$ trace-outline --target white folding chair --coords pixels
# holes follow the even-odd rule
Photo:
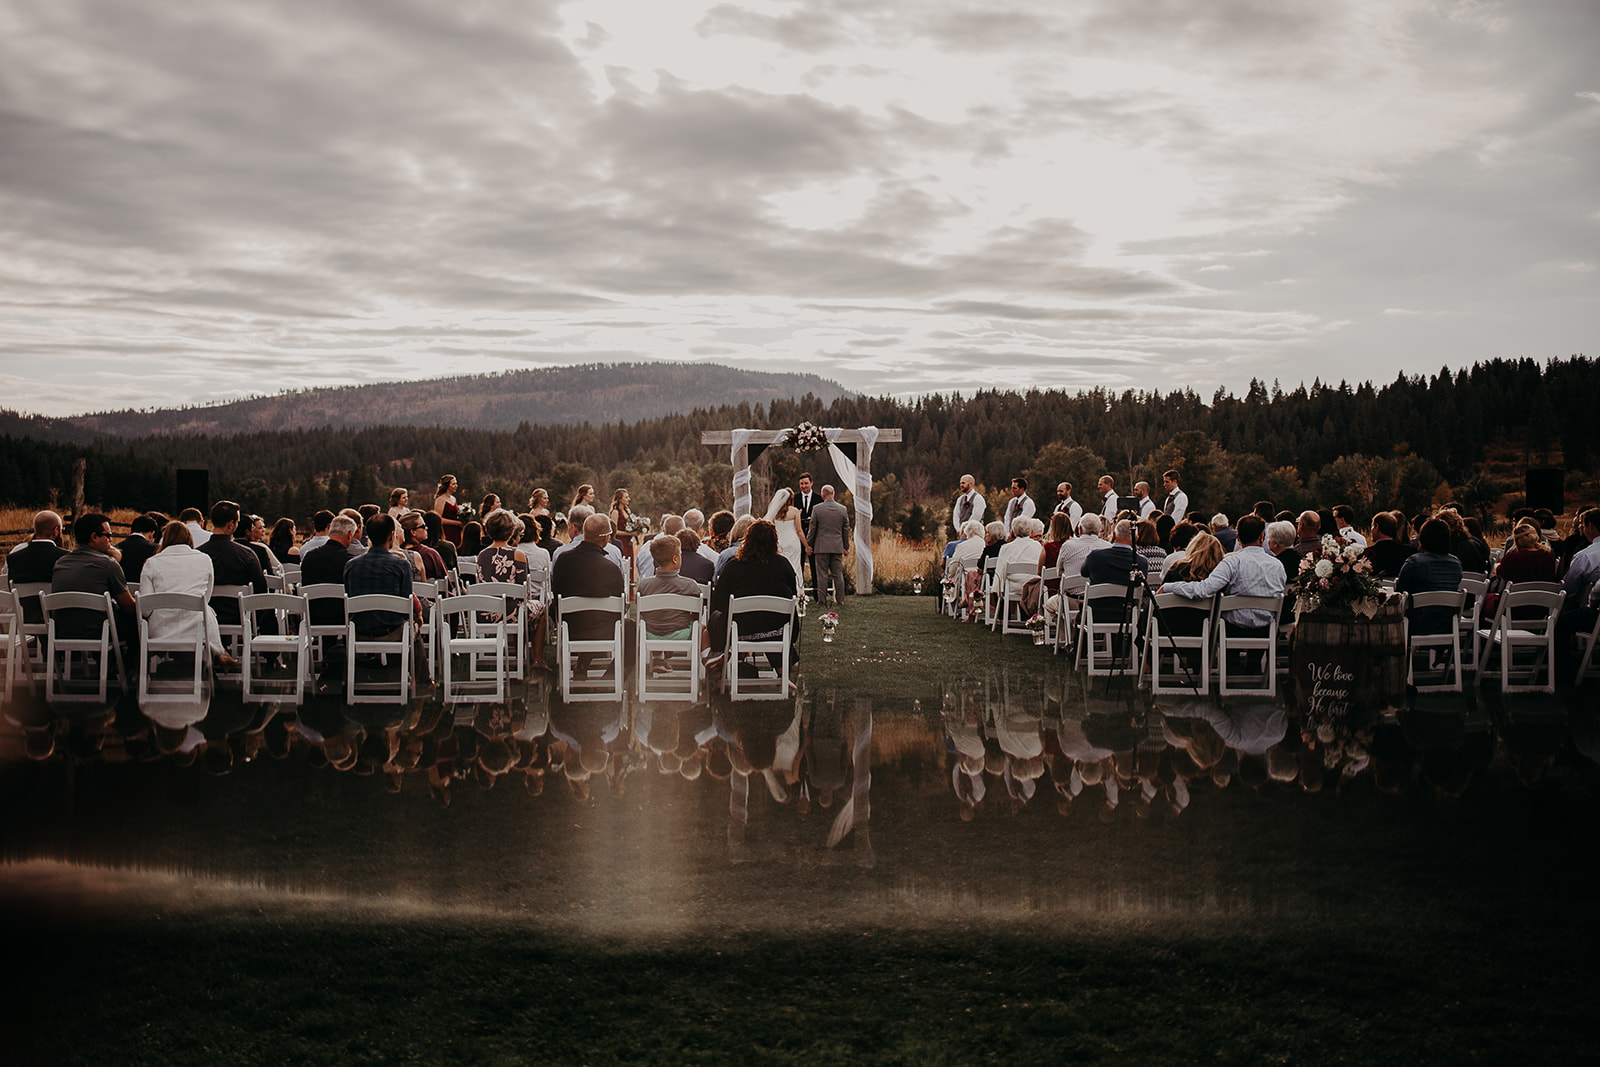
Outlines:
[[[428,679],[437,678],[437,658],[440,634],[436,606],[441,594],[440,586],[445,582],[423,581],[413,581],[413,592],[418,598],[422,607],[422,620],[418,628],[418,636],[422,644],[422,653],[426,664]]]
[[[312,644],[314,669],[321,670],[326,661],[326,642],[329,638],[342,640],[346,633],[347,616],[345,609],[346,594],[342,584],[330,583],[318,583],[301,587],[299,595],[308,603],[308,633]],[[320,623],[313,620],[318,614],[326,620]],[[323,611],[316,610],[320,601]]]
[[[1565,600],[1565,591],[1529,587],[1540,582],[1509,585],[1496,612],[1496,622],[1485,657],[1498,652],[1502,692],[1555,692],[1556,622]],[[1526,650],[1532,653],[1531,662],[1517,664],[1518,650]],[[1545,682],[1538,682],[1542,671]]]
[[[1260,695],[1275,696],[1277,688],[1277,642],[1278,620],[1282,611],[1284,596],[1262,597],[1222,595],[1217,602],[1217,658],[1220,696],[1239,695]],[[1236,626],[1230,634],[1226,611],[1261,609],[1271,613],[1272,621],[1264,635],[1252,636],[1241,633]],[[1263,653],[1263,670],[1261,675],[1234,672],[1236,678],[1260,684],[1235,685],[1230,683],[1229,653],[1259,651]]]
[[[1600,654],[1597,654],[1597,647],[1600,647],[1600,615],[1597,615],[1595,624],[1588,633],[1579,632],[1574,634],[1574,640],[1582,650],[1574,680],[1574,685],[1582,685],[1586,678],[1590,676],[1600,678]]]
[[[303,703],[306,682],[312,671],[312,658],[308,603],[303,597],[280,593],[246,595],[240,598],[243,635],[241,659],[243,698],[244,703],[291,703],[297,706]],[[262,674],[265,665],[258,660],[267,656],[293,657],[294,669],[292,679],[271,679]],[[281,623],[277,634],[259,632],[257,612],[277,612]]]
[[[699,701],[703,669],[700,657],[702,626],[700,615],[701,601],[699,597],[680,594],[661,593],[641,596],[637,602],[638,618],[636,622],[637,654],[636,689],[640,701]],[[647,626],[649,613],[660,610],[690,611],[695,613],[688,639],[671,639],[649,634]]]
[[[0,653],[4,659],[4,673],[3,686],[0,690],[0,703],[10,704],[18,675],[25,670],[25,643],[22,631],[22,614],[14,592],[8,588],[0,589]]]
[[[237,623],[222,622],[222,613],[218,612],[218,627],[224,646],[231,655],[242,660],[242,648],[244,632],[244,619],[241,613]],[[237,601],[244,596],[254,594],[254,588],[249,585],[216,585],[212,591],[211,603],[215,606],[218,601]],[[214,677],[218,680],[227,679],[231,681],[243,677],[239,671],[229,670],[214,670]]]
[[[548,565],[536,565],[530,562],[527,575],[527,583],[530,599],[535,602],[548,605],[550,599],[550,569]]]
[[[436,627],[438,633],[444,704],[498,702],[504,701],[507,683],[507,636],[503,614],[506,606],[503,597],[480,594],[466,594],[452,597],[440,597],[436,603]],[[466,657],[464,677],[457,673],[454,659],[458,656]],[[479,622],[479,615],[500,616],[493,622]]]
[[[621,701],[624,695],[625,659],[624,623],[625,602],[621,596],[601,597],[564,596],[559,599],[558,652],[560,663],[560,686],[563,702],[608,700]],[[615,615],[610,637],[579,640],[570,636],[570,616],[585,611],[605,612]],[[597,658],[601,675],[598,679],[591,677]],[[581,656],[586,664],[580,674],[575,663]]]
[[[301,568],[299,564],[282,563],[282,576],[285,586],[285,592],[298,593],[301,575]]]
[[[138,698],[140,707],[164,703],[198,705],[205,700],[205,684],[210,655],[206,640],[207,600],[201,593],[136,593],[140,647]],[[177,653],[192,657],[192,670],[183,679],[158,679],[154,662],[164,653]],[[171,637],[152,638],[150,632],[151,615],[155,610],[183,614],[163,617],[179,624],[168,628]]]
[[[728,648],[724,671],[732,700],[785,699],[789,698],[790,666],[790,641],[792,637],[794,601],[788,597],[770,596],[731,597],[728,608]],[[741,616],[755,612],[782,614],[786,620],[776,636],[765,638],[745,635],[741,630]],[[741,678],[740,666],[749,655],[755,669],[755,677]],[[779,654],[779,667],[773,670],[766,653]]]
[[[1483,605],[1489,584],[1486,580],[1464,577],[1459,585],[1464,597],[1458,628],[1461,638],[1460,650],[1457,657],[1461,660],[1464,673],[1476,676],[1480,666],[1478,654],[1480,642],[1478,632],[1483,622],[1481,618]]]
[[[477,582],[479,574],[478,563],[473,559],[458,559],[456,570],[463,583]]]
[[[351,703],[405,703],[410,699],[414,632],[411,598],[403,596],[380,594],[367,594],[346,598],[346,702]],[[373,610],[385,611],[405,616],[398,639],[358,639],[356,615]],[[388,657],[398,657],[398,680],[372,679],[358,680],[358,658],[375,655],[382,657],[386,667]]]
[[[526,584],[506,582],[478,582],[467,587],[465,593],[475,595],[497,595],[503,598],[500,613],[504,615],[505,629],[512,655],[508,669],[511,678],[522,680],[525,675],[527,659],[526,648],[528,641],[528,617],[526,605],[530,595]]]
[[[1461,618],[1467,594],[1463,590],[1413,593],[1409,595],[1410,609],[1450,607],[1453,625],[1447,632],[1433,634],[1417,634],[1412,632],[1409,614],[1405,621],[1404,628],[1407,652],[1407,683],[1418,692],[1461,692],[1463,687],[1463,668],[1460,655],[1461,641]],[[1420,652],[1434,659],[1442,655],[1449,657],[1443,667],[1423,669],[1441,675],[1443,680],[1432,684],[1418,684],[1416,680],[1416,660]]]
[[[45,664],[44,654],[47,634],[47,630],[39,599],[51,591],[51,582],[38,583],[13,583],[12,590],[17,599],[23,645],[23,667],[30,680],[36,675],[43,677]],[[28,619],[30,602],[33,608],[34,621]]]
[[[993,629],[999,605],[999,592],[997,588],[998,560],[995,556],[983,561],[983,569],[980,584],[980,594],[982,601],[982,611],[983,625]]]
[[[40,598],[46,626],[46,699],[51,702],[84,702],[107,703],[111,667],[115,665],[118,688],[126,691],[126,674],[116,633],[113,601],[109,593],[61,592],[45,594]],[[61,612],[67,610],[92,611],[101,617],[97,637],[67,638],[58,633]],[[89,678],[75,675],[73,669],[75,657],[83,657],[79,662],[86,668],[92,656],[97,657],[97,671],[93,680],[97,688],[91,691],[74,688],[89,683]],[[57,674],[58,656],[61,668]]]
[[[998,630],[1003,635],[1018,633],[1031,633],[1023,610],[1022,583],[1040,574],[1036,563],[1011,562],[1005,565],[1003,572],[998,574],[1000,604],[997,614]],[[1014,579],[1018,584],[1013,587]]]
[[[264,575],[267,591],[270,593],[282,593],[286,591],[286,586],[285,579],[280,575],[268,573]]]
[[[1148,614],[1145,658],[1148,665],[1151,690],[1154,695],[1184,694],[1205,695],[1209,693],[1213,620],[1216,606],[1216,597],[1194,600],[1171,593],[1156,593],[1151,596],[1152,609]],[[1162,627],[1162,611],[1203,612],[1200,635],[1180,635]],[[1185,672],[1180,659],[1186,653],[1198,653],[1198,670]],[[1170,660],[1172,674],[1164,674],[1162,667],[1164,656]]]
[[[1048,639],[1051,643],[1053,655],[1060,654],[1061,650],[1071,648],[1080,614],[1084,590],[1088,587],[1089,579],[1079,574],[1063,576],[1059,583],[1058,611],[1053,618],[1047,613]]]
[[[1078,618],[1078,663],[1086,663],[1088,675],[1092,677],[1114,674],[1126,674],[1136,677],[1142,672],[1135,647],[1139,628],[1139,616],[1145,592],[1145,586],[1130,586],[1114,582],[1088,585],[1083,589],[1083,599]],[[1120,637],[1129,644],[1127,651],[1127,667],[1116,668],[1116,644]],[[1100,601],[1102,605],[1098,618],[1094,609],[1094,601]],[[1115,601],[1117,607],[1108,610],[1107,601]],[[1101,655],[1105,657],[1105,665],[1100,665]]]

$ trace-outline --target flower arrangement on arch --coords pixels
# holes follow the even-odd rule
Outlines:
[[[1353,543],[1347,544],[1332,535],[1323,535],[1319,552],[1302,558],[1294,586],[1297,614],[1327,608],[1346,608],[1358,615],[1372,617],[1385,597],[1382,586],[1373,573],[1371,562],[1364,558],[1361,547]]]
[[[799,452],[814,452],[826,449],[829,442],[824,429],[808,421],[803,421],[796,427],[787,431],[784,436],[778,443]]]

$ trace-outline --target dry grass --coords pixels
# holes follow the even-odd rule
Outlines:
[[[0,546],[7,550],[11,547],[24,542],[30,539],[33,519],[38,509],[26,509],[14,508],[0,508],[0,531],[16,531],[11,533],[0,533]],[[125,530],[129,523],[142,512],[133,509],[119,508],[110,510],[109,514],[115,530]],[[67,541],[71,540],[69,531]]]

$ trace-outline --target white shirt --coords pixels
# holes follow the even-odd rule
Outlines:
[[[1042,544],[1030,537],[1019,537],[1003,545],[997,556],[996,570],[1001,573],[1010,563],[1022,563],[1034,566],[1036,574],[1038,562],[1044,553]],[[1008,582],[1009,590],[1013,596],[1020,594],[1027,578],[1034,575],[1011,576]]]
[[[198,524],[191,522],[185,524],[191,533],[193,540],[193,547],[198,548],[205,544],[212,535]]]
[[[330,539],[326,533],[316,535],[307,541],[300,549],[300,557],[302,562],[308,554],[327,543]]]
[[[1062,544],[1058,554],[1056,566],[1059,574],[1063,576],[1078,575],[1083,561],[1093,551],[1106,547],[1108,543],[1097,536],[1088,535],[1073,537]]]
[[[953,509],[952,514],[959,530],[960,524],[966,521],[976,521],[982,523],[986,508],[986,502],[983,496],[977,493],[975,489],[959,495]],[[971,514],[962,519],[962,507],[964,501],[971,504]]]
[[[1068,516],[1072,528],[1075,532],[1083,513],[1082,506],[1070,496],[1059,501],[1054,510],[1057,513],[1065,512]]]
[[[615,543],[609,542],[604,547],[604,553],[626,578],[628,572],[625,566],[625,561]],[[557,549],[550,557],[550,563],[553,574],[553,561],[577,545],[583,543],[583,539],[579,538]]]
[[[1338,532],[1340,537],[1365,549],[1368,545],[1367,539],[1360,533],[1350,526],[1345,526],[1340,528]]]
[[[141,573],[139,592],[146,595],[157,593],[186,593],[200,595],[209,600],[214,588],[214,568],[210,557],[186,545],[176,544],[163,549],[146,561]],[[199,636],[195,631],[196,625],[204,625],[209,649],[216,653],[223,650],[212,609],[207,605],[205,617],[178,610],[163,609],[152,612],[149,618],[148,631],[151,640],[192,640]]]
[[[1034,502],[1028,494],[1024,493],[1019,497],[1014,497],[1008,502],[1003,520],[1006,527],[1007,537],[1012,535],[1011,522],[1018,517],[1031,517],[1035,515],[1036,507]]]
[[[1162,509],[1164,513],[1169,514],[1177,521],[1182,521],[1188,512],[1188,497],[1180,488],[1175,486],[1165,499]]]
[[[1114,520],[1118,512],[1118,497],[1114,488],[1105,495],[1101,515],[1108,520]]]
[[[1147,519],[1151,518],[1157,514],[1157,509],[1153,500],[1148,495],[1140,499],[1139,516],[1141,520]]]

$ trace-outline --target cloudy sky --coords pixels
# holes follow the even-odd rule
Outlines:
[[[1390,379],[1494,357],[1600,354],[1600,5],[1593,0],[1078,0],[572,0],[233,0],[0,0],[0,405],[38,414],[186,403],[301,387],[610,360],[698,360],[819,373],[858,391],[908,393],[1000,386],[1235,389],[1251,380]]]

